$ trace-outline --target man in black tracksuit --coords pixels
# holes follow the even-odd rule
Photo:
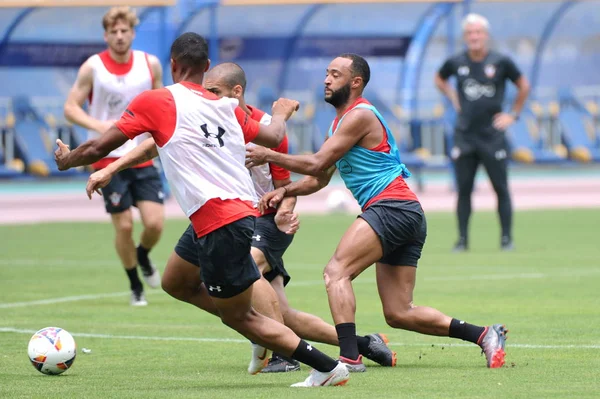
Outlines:
[[[468,250],[468,224],[471,211],[471,197],[476,172],[480,163],[484,165],[498,198],[498,209],[501,225],[501,249],[506,250],[513,250],[511,229],[512,221],[512,207],[507,178],[507,166],[509,151],[505,131],[519,116],[529,92],[529,84],[511,59],[488,48],[488,34],[489,22],[483,17],[476,14],[468,14],[462,25],[467,51],[450,58],[443,64],[435,78],[435,83],[442,93],[449,98],[458,114],[451,157],[454,163],[458,189],[457,213],[459,229],[459,239],[453,250],[460,252]],[[511,80],[518,88],[517,98],[510,113],[502,112],[502,106],[507,78]],[[453,89],[447,80],[454,74],[457,79],[457,91]]]

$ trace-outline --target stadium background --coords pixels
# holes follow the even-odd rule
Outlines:
[[[211,43],[212,62],[235,61],[246,70],[249,80],[247,99],[251,103],[267,109],[277,96],[287,96],[302,101],[302,109],[290,124],[291,150],[295,153],[316,150],[322,141],[333,115],[333,108],[322,101],[322,79],[328,61],[340,52],[351,51],[367,56],[374,73],[365,95],[379,108],[398,136],[404,161],[412,168],[447,169],[454,113],[433,87],[433,75],[447,56],[462,49],[460,19],[467,12],[479,12],[490,20],[493,47],[512,56],[532,84],[532,91],[522,118],[509,130],[515,163],[559,166],[600,161],[600,76],[596,66],[600,64],[600,3],[596,1],[545,1],[523,2],[469,1],[452,2],[408,1],[328,1],[246,1],[239,0],[207,1],[136,0],[140,21],[134,47],[157,55],[165,64],[165,84],[171,83],[168,68],[169,44],[178,34],[190,30],[205,35]],[[47,5],[84,4],[109,5],[116,1],[25,1],[4,0],[0,4],[0,124],[3,140],[0,155],[0,177],[23,179],[27,176],[61,176],[53,164],[51,150],[55,137],[59,136],[75,145],[85,138],[85,132],[66,123],[62,114],[62,105],[80,64],[91,54],[103,49],[101,18],[107,7],[25,7],[29,4]],[[514,100],[514,87],[509,85],[506,107]]]

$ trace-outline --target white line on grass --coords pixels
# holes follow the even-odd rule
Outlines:
[[[120,335],[89,333],[70,333],[74,336],[79,337],[109,339],[140,340],[165,341],[207,342],[228,343],[242,343],[247,344],[249,340],[241,339],[217,338],[181,337],[140,336],[130,335]],[[548,345],[526,344],[510,344],[509,348],[538,349],[600,349],[600,345],[587,344],[579,345],[570,344],[562,345]],[[467,344],[459,343],[455,344],[443,343],[395,343],[391,342],[389,346],[420,347],[439,347],[450,348],[454,347],[465,348],[470,348],[475,346],[472,344]],[[19,329],[11,327],[0,327],[0,332],[8,333],[29,334],[33,334],[37,330]]]
[[[85,337],[90,338],[111,339],[138,340],[167,341],[182,341],[205,342],[239,343],[248,343],[248,340],[240,339],[214,338],[181,337],[169,337],[147,336],[118,335],[90,333],[70,333],[75,337]],[[0,327],[0,332],[26,334],[34,334],[36,330],[19,329],[10,327]]]
[[[85,300],[98,299],[116,297],[132,294],[129,290],[126,292],[121,292],[105,293],[74,296],[63,297],[47,299],[28,301],[22,302],[4,303],[0,303],[0,309],[24,307],[40,305],[44,305],[60,303],[67,302],[75,302]]]
[[[120,264],[118,260],[94,260],[86,259],[88,260],[66,259],[0,259],[0,266],[15,266],[24,267],[47,266],[103,266],[118,265]]]

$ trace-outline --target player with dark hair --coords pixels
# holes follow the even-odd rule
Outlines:
[[[290,308],[284,289],[290,279],[282,258],[293,237],[297,227],[297,219],[293,211],[296,201],[296,197],[287,197],[276,208],[270,209],[257,219],[253,236],[251,254],[265,278],[270,282],[277,295],[279,306],[274,309],[269,302],[273,296],[259,292],[256,286],[253,297],[254,307],[260,312],[270,317],[283,322],[302,338],[312,341],[338,345],[337,334],[334,327],[316,316]],[[195,236],[191,225],[180,238],[164,272],[162,282],[163,289],[173,297],[196,306],[218,316],[218,310],[214,305],[198,273],[199,261],[193,243]],[[240,108],[253,119],[263,124],[270,124],[271,116],[256,108],[246,104],[244,96],[246,78],[243,69],[234,63],[223,63],[214,67],[207,72],[204,79],[204,87],[218,96],[223,96],[238,99]],[[276,188],[291,183],[289,171],[275,165],[270,164],[255,167],[250,170],[256,192],[259,197]],[[364,337],[357,337],[360,353],[383,366],[394,366],[396,354],[386,346],[387,338],[382,334],[372,334]],[[95,190],[106,185],[122,166],[136,162],[127,155],[107,168],[97,172],[89,177],[87,190],[89,196]],[[267,366],[261,372],[285,372],[299,370],[299,364],[294,360],[282,354],[274,353]],[[258,372],[266,360],[264,348],[253,344],[253,353],[248,372],[254,374]],[[274,151],[287,153],[287,136]]]
[[[270,147],[277,147],[285,136],[285,122],[298,107],[298,102],[281,98],[273,106],[273,115],[270,125],[261,125],[252,119],[239,107],[237,100],[217,97],[202,86],[203,78],[210,65],[206,40],[195,33],[184,33],[173,42],[171,49],[171,72],[174,84],[164,89],[146,91],[132,101],[120,119],[98,139],[87,141],[72,152],[58,139],[59,147],[55,154],[57,165],[62,170],[94,162],[125,142],[145,132],[149,132],[155,141],[147,140],[127,155],[140,152],[147,159],[152,159],[158,153],[175,197],[192,224],[195,233],[194,248],[198,255],[202,279],[224,323],[259,345],[285,354],[314,368],[307,380],[293,385],[302,387],[342,385],[350,379],[346,366],[324,354],[295,335],[291,329],[255,311],[252,305],[252,295],[255,282],[262,280],[258,269],[250,254],[251,239],[257,214],[254,205],[256,196],[250,175],[244,165],[245,143],[252,142]]]
[[[508,182],[508,166],[509,150],[505,132],[519,117],[529,92],[529,83],[511,59],[488,48],[489,26],[488,20],[478,14],[468,14],[463,21],[463,31],[468,50],[452,57],[443,64],[435,78],[435,83],[441,92],[449,98],[458,114],[454,137],[454,145],[451,152],[458,189],[457,213],[459,237],[453,251],[460,252],[468,250],[468,225],[471,213],[471,198],[476,173],[480,164],[484,165],[498,199],[498,211],[501,227],[501,249],[505,251],[513,250],[512,227],[512,205]],[[518,89],[517,97],[510,113],[502,112],[506,83],[507,79],[512,81]],[[457,90],[453,89],[447,80],[454,74],[457,78]]]
[[[340,359],[351,368],[365,369],[357,344],[355,318],[356,303],[351,281],[376,262],[376,280],[386,322],[392,327],[433,335],[459,338],[479,345],[485,353],[488,367],[497,368],[504,364],[505,327],[498,324],[488,327],[481,327],[451,318],[432,308],[414,305],[413,298],[417,267],[425,241],[427,232],[425,215],[417,198],[403,179],[411,175],[401,161],[392,132],[379,112],[362,95],[370,74],[367,62],[361,56],[345,54],[332,60],[327,69],[325,81],[325,100],[336,108],[337,116],[331,125],[327,139],[318,152],[312,155],[286,155],[258,147],[247,149],[247,166],[251,167],[268,162],[277,164],[293,172],[310,175],[263,196],[258,204],[261,211],[277,205],[284,197],[311,194],[328,185],[336,166],[345,184],[364,211],[345,233],[324,271],[324,277],[331,311],[336,327],[340,348]]]

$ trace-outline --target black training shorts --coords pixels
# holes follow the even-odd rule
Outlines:
[[[104,199],[106,212],[110,214],[117,214],[125,211],[132,206],[136,206],[137,202],[142,201],[149,201],[163,204],[164,194],[162,181],[158,172],[154,166],[139,168],[130,168],[117,173],[106,187],[102,188],[102,194]]]
[[[427,231],[426,218],[419,202],[389,199],[385,199],[372,204],[359,216],[368,223],[380,239],[383,251],[383,255],[379,262],[396,266],[412,266],[416,267],[426,240]]]

